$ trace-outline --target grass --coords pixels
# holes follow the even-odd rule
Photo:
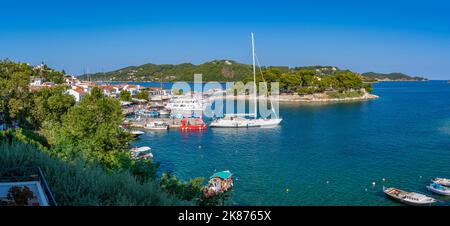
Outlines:
[[[15,141],[11,143],[6,143],[4,138],[0,143],[0,166],[3,168],[28,167],[40,167],[43,171],[58,205],[67,206],[134,206],[151,205],[155,206],[164,205],[190,205],[190,203],[180,201],[161,189],[156,181],[150,181],[140,184],[133,175],[125,171],[108,173],[99,166],[86,166],[82,161],[69,163],[59,159],[51,157],[46,153],[39,151],[35,146]]]

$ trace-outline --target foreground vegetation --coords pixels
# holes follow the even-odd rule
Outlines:
[[[93,88],[90,94],[85,95],[79,103],[75,104],[73,97],[65,93],[67,87],[62,84],[64,73],[45,67],[37,70],[27,64],[5,60],[0,62],[0,120],[9,130],[0,132],[0,143],[7,142],[15,146],[0,149],[1,154],[9,157],[9,165],[21,166],[19,162],[27,160],[29,164],[41,167],[51,176],[54,185],[66,188],[59,190],[64,204],[72,205],[102,205],[109,204],[113,205],[158,204],[158,192],[163,198],[168,193],[179,201],[186,201],[201,205],[217,205],[217,200],[203,198],[201,188],[203,178],[197,178],[184,183],[175,177],[159,179],[157,175],[159,163],[154,163],[150,160],[134,161],[129,156],[129,145],[133,137],[119,127],[124,118],[119,100],[104,96],[102,91],[97,88]],[[50,79],[58,86],[31,91],[29,84],[32,75]],[[71,199],[71,194],[62,194],[71,191],[69,187],[84,188],[78,191],[93,194],[77,201]],[[83,176],[88,176],[91,184],[96,181],[95,175],[104,178],[103,185],[108,187],[86,186],[82,180]],[[21,146],[22,144],[31,145],[36,148],[31,151],[21,151],[22,155],[11,155],[8,148],[30,150],[30,146]],[[148,189],[149,193],[153,194],[150,201],[143,200],[138,202],[141,196],[148,193],[140,193],[142,189]],[[58,171],[52,171],[66,167],[77,177],[73,178],[71,174],[56,175]],[[119,192],[117,184],[130,184],[118,194],[113,192]],[[116,202],[103,198],[109,191]],[[33,153],[39,150],[43,155]],[[32,161],[37,156],[39,161]]]
[[[52,190],[58,205],[90,205],[88,206],[126,205],[190,205],[190,202],[183,202],[161,189],[159,185],[154,181],[148,181],[140,184],[131,173],[127,171],[122,171],[106,172],[101,165],[89,164],[87,165],[81,160],[69,163],[63,161],[57,158],[51,157],[47,154],[40,151],[34,146],[14,141],[9,144],[4,142],[0,143],[0,164],[3,168],[26,167],[34,167],[39,166],[45,172],[45,176]]]

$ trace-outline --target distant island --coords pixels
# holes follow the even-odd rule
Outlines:
[[[415,77],[411,76],[401,73],[391,73],[387,74],[371,72],[367,72],[362,74],[363,77],[365,82],[370,82],[389,81],[427,81],[428,79],[423,77],[413,76]]]
[[[108,72],[102,72],[90,74],[84,74],[77,77],[81,80],[100,81],[163,81],[167,82],[184,81],[192,81],[194,73],[199,73],[203,75],[203,81],[217,81],[221,82],[232,81],[241,81],[251,75],[252,71],[252,66],[248,64],[244,64],[231,60],[215,60],[196,65],[191,63],[173,64],[145,64],[138,66],[131,66]],[[277,66],[263,66],[262,70],[271,69],[276,69],[284,73],[294,72],[302,70],[307,70],[314,71],[317,76],[323,76],[332,75],[339,72],[346,71],[334,66],[307,66],[299,67]],[[386,74],[371,72],[361,74],[363,82],[394,81],[425,81],[428,79],[421,77],[414,77],[401,73],[394,73]]]

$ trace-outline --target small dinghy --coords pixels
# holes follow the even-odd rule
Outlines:
[[[450,196],[450,188],[449,188],[437,183],[433,183],[428,186],[427,187],[428,190],[435,193],[442,195]]]
[[[425,195],[413,192],[407,192],[399,189],[393,188],[383,188],[383,192],[389,197],[394,200],[402,203],[407,205],[420,206],[430,205],[436,202],[436,200],[430,197],[426,196]]]
[[[450,186],[450,179],[444,178],[435,178],[435,179],[431,181],[434,183],[435,183],[445,186]]]

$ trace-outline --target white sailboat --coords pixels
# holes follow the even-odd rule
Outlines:
[[[276,126],[280,124],[282,120],[281,118],[258,118],[257,101],[256,77],[256,64],[254,38],[254,34],[252,33],[252,44],[253,66],[254,88],[254,114],[225,114],[226,117],[213,120],[210,125],[211,127],[232,128],[238,128],[259,127],[269,127]],[[247,118],[244,116],[253,116],[253,118]]]

